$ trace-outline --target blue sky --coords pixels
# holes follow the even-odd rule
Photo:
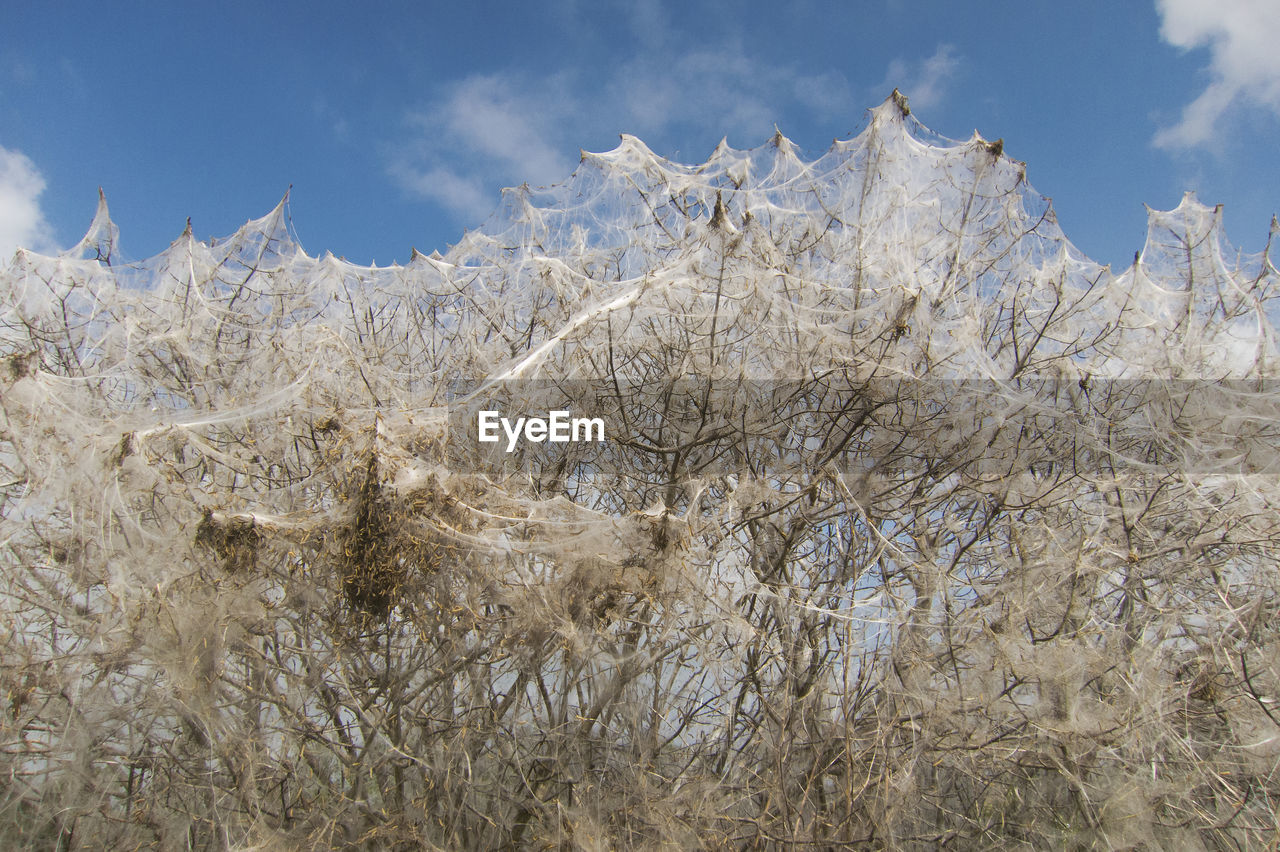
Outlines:
[[[359,263],[407,261],[412,247],[444,250],[496,206],[502,185],[554,183],[572,171],[580,150],[608,151],[622,131],[639,136],[657,153],[684,162],[701,162],[723,135],[737,148],[763,144],[777,126],[811,156],[862,128],[866,111],[898,86],[910,97],[915,116],[943,136],[1004,138],[1006,154],[1028,163],[1030,183],[1054,200],[1062,226],[1078,248],[1099,261],[1126,265],[1144,240],[1145,204],[1170,209],[1189,188],[1205,203],[1223,203],[1229,239],[1247,251],[1261,250],[1280,197],[1280,2],[1276,0],[1126,0],[1122,2],[958,2],[768,3],[552,0],[545,3],[10,3],[0,30],[0,252],[6,259],[18,243],[44,252],[71,246],[88,225],[102,185],[130,259],[154,255],[180,234],[188,216],[198,237],[223,236],[273,207],[290,185],[293,226],[309,254],[331,251]]]

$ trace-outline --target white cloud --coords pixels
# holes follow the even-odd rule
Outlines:
[[[631,32],[649,50],[658,50],[666,41],[670,30],[668,17],[660,0],[631,0],[625,7],[629,16]]]
[[[483,181],[476,175],[466,176],[441,166],[425,170],[401,166],[394,171],[407,189],[421,196],[434,199],[447,208],[477,220],[491,211],[495,204],[495,197],[487,192]]]
[[[524,183],[544,185],[564,180],[576,165],[579,146],[589,139],[613,139],[624,131],[658,145],[671,136],[701,138],[707,150],[686,152],[680,156],[705,157],[724,134],[736,145],[758,145],[768,140],[778,120],[798,105],[823,118],[856,114],[849,85],[838,72],[807,76],[791,66],[769,64],[750,54],[738,40],[705,45],[672,29],[660,4],[642,2],[633,7],[629,24],[643,51],[618,57],[605,74],[504,74],[474,75],[442,87],[433,102],[406,115],[413,139],[394,152],[390,172],[406,191],[436,201],[469,223],[477,223],[498,204],[500,186]]]
[[[342,140],[348,139],[350,130],[348,122],[329,102],[327,98],[322,95],[316,95],[312,101],[312,114],[318,122],[326,127],[335,139]]]
[[[1157,0],[1157,9],[1162,19],[1161,36],[1166,42],[1184,49],[1209,47],[1211,82],[1202,94],[1185,107],[1179,122],[1158,132],[1154,140],[1156,145],[1167,148],[1185,148],[1203,145],[1212,141],[1221,119],[1232,104],[1246,102],[1262,106],[1280,114],[1280,11],[1273,0]]]
[[[842,113],[852,109],[848,83],[838,74],[805,75],[788,66],[770,66],[749,55],[740,43],[730,42],[719,46],[641,55],[619,65],[606,86],[607,100],[623,106],[622,128],[638,135],[657,135],[668,129],[686,126],[717,129],[718,135],[730,135],[736,144],[758,145],[766,140],[785,109],[798,102],[823,117]]]
[[[415,142],[399,155],[391,170],[406,189],[429,198],[470,219],[480,219],[495,207],[499,195],[488,187],[504,183],[550,184],[568,175],[573,163],[565,156],[561,125],[578,110],[563,81],[557,78],[521,82],[506,75],[473,75],[447,87],[434,105],[410,113],[407,119],[415,134]]]
[[[950,44],[940,44],[932,56],[916,62],[908,62],[900,58],[892,60],[881,87],[884,91],[876,94],[882,97],[888,95],[890,89],[896,88],[907,96],[913,108],[927,108],[941,104],[947,83],[961,64]]]
[[[45,188],[45,180],[35,164],[21,152],[0,147],[0,263],[6,262],[17,248],[22,247],[41,252],[56,252],[51,227],[45,219],[39,204],[39,197]]]
[[[548,140],[561,113],[568,111],[567,104],[558,103],[553,92],[560,87],[544,84],[539,86],[542,92],[524,91],[505,78],[493,76],[467,78],[459,84],[449,99],[444,116],[446,128],[454,137],[478,151],[524,174],[529,182],[548,182],[562,176],[565,163],[554,144]]]

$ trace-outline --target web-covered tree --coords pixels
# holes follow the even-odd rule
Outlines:
[[[122,265],[104,203],[85,241],[56,259],[20,251],[0,279],[3,626],[0,812],[12,843],[37,848],[537,848],[814,846],[824,848],[1241,848],[1275,838],[1280,756],[1275,266],[1226,247],[1218,214],[1189,198],[1173,212],[1152,213],[1146,247],[1119,276],[1076,252],[1000,142],[942,140],[918,125],[895,92],[859,135],[806,162],[783,136],[745,153],[721,146],[698,168],[666,162],[629,137],[550,190],[510,189],[495,217],[448,252],[381,269],[307,257],[289,236],[283,205],[220,243],[199,243],[188,230],[160,257]],[[607,420],[607,442],[490,451],[472,440],[477,407],[522,414],[565,408]]]

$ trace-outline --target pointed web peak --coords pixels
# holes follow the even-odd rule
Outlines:
[[[232,238],[222,243],[233,252],[227,259],[234,259],[248,268],[272,267],[278,265],[299,251],[299,247],[290,234],[288,206],[291,186],[275,206],[266,216],[248,221],[240,227]]]
[[[1202,203],[1194,190],[1188,190],[1183,193],[1182,197],[1176,206],[1167,210],[1160,210],[1144,204],[1148,214],[1149,219],[1167,220],[1171,219],[1205,221],[1216,221],[1221,219],[1222,205],[1218,204],[1211,206]]]
[[[993,141],[986,139],[976,128],[970,137],[964,144],[973,151],[984,151],[994,159],[999,161],[1004,153],[1004,145],[1003,138],[998,138]]]
[[[1270,224],[1266,245],[1262,253],[1266,264],[1274,273],[1276,269],[1276,263],[1272,256],[1272,251],[1275,244],[1277,235],[1280,234],[1280,220],[1273,214]]]
[[[730,220],[727,208],[723,200],[722,192],[717,189],[716,196],[716,200],[712,217],[709,223],[710,228],[728,231],[735,230]]]
[[[792,164],[800,162],[800,157],[795,144],[778,129],[775,124],[775,131],[768,144],[775,149],[775,154],[778,161]]]
[[[1175,208],[1163,211],[1147,207],[1148,221],[1147,237],[1140,255],[1144,268],[1159,270],[1163,277],[1179,283],[1179,287],[1188,286],[1190,282],[1206,282],[1214,279],[1218,271],[1234,253],[1224,234],[1222,204],[1210,207],[1201,203],[1193,191],[1187,191]]]
[[[611,156],[626,159],[638,158],[659,161],[663,159],[656,154],[639,138],[631,134],[623,133],[619,135],[619,145],[612,151],[607,153]]]
[[[877,106],[869,110],[871,117],[871,124],[876,125],[888,122],[902,123],[911,113],[907,97],[895,88],[889,96]]]
[[[287,224],[289,216],[288,211],[292,188],[291,183],[267,218],[276,223],[278,227],[283,228],[287,233]]]
[[[729,145],[727,141],[727,136],[722,136],[721,140],[717,143],[708,160],[708,163],[713,163],[729,155],[733,150]]]
[[[633,171],[637,172],[655,166],[665,169],[670,168],[671,162],[656,154],[640,139],[632,134],[620,133],[618,145],[608,152],[584,152],[584,162],[590,162],[597,168],[607,171],[614,170]]]
[[[97,260],[109,266],[119,238],[119,229],[111,219],[103,188],[99,187],[99,196],[93,220],[83,238],[72,248],[61,254],[62,257],[80,259]]]
[[[1223,205],[1217,204],[1212,206],[1201,203],[1195,190],[1186,190],[1178,204],[1170,210],[1160,210],[1144,204],[1150,222],[1167,228],[1171,222],[1182,222],[1194,229],[1217,228],[1221,226]]]
[[[1196,210],[1196,209],[1205,207],[1199,201],[1195,190],[1185,190],[1178,204],[1170,210],[1161,212],[1172,213],[1182,211]]]
[[[1221,203],[1210,206],[1200,202],[1195,190],[1187,190],[1175,211],[1191,212],[1197,215],[1208,215],[1220,220],[1223,207]]]
[[[910,110],[908,98],[897,89],[896,87],[891,94],[886,100],[886,103],[892,103],[899,111],[902,117],[906,117],[910,115]]]

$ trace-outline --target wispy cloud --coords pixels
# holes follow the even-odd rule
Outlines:
[[[317,122],[328,130],[334,139],[345,140],[350,139],[350,128],[348,122],[337,109],[333,107],[324,95],[316,95],[312,101],[312,113]]]
[[[52,229],[46,220],[39,204],[39,198],[46,186],[43,176],[34,163],[25,155],[18,151],[0,147],[0,263],[6,262],[16,249],[20,247],[42,252],[55,251]]]
[[[1200,95],[1185,107],[1178,124],[1159,130],[1154,139],[1155,145],[1166,148],[1188,148],[1207,145],[1213,141],[1220,125],[1220,120],[1233,104],[1250,103],[1280,113],[1280,15],[1273,0],[1157,0],[1157,9],[1162,19],[1161,36],[1168,43],[1184,49],[1208,47],[1210,52],[1210,83]]]
[[[838,73],[812,75],[799,73],[794,67],[763,64],[736,41],[715,46],[637,56],[619,65],[606,85],[607,100],[624,108],[620,119],[629,132],[656,134],[675,128],[712,127],[736,138],[737,144],[758,144],[769,134],[785,106],[799,102],[823,117],[847,112],[851,107],[850,86]]]
[[[404,190],[439,203],[467,222],[477,222],[498,204],[498,187],[519,183],[546,184],[564,179],[571,171],[583,140],[615,138],[618,132],[632,133],[658,146],[670,138],[700,138],[707,148],[680,156],[705,157],[722,134],[738,145],[763,144],[782,115],[794,111],[797,104],[822,119],[857,114],[863,104],[855,103],[849,82],[839,73],[806,74],[791,65],[763,61],[734,37],[712,42],[674,27],[662,0],[636,0],[626,6],[628,27],[635,43],[630,50],[619,50],[607,73],[585,74],[570,69],[553,74],[507,73],[470,76],[441,86],[429,102],[406,113],[406,136],[391,154],[390,172]]]
[[[481,173],[465,174],[454,168],[439,165],[425,169],[400,163],[392,170],[401,181],[404,188],[417,195],[434,200],[446,208],[466,217],[473,222],[481,220],[494,207],[495,197],[489,192]]]
[[[881,87],[884,91],[876,94],[887,95],[889,90],[896,88],[908,97],[913,107],[928,108],[941,104],[948,83],[961,65],[952,45],[940,44],[932,55],[922,60],[910,61],[899,58],[891,61]]]
[[[624,6],[629,17],[631,31],[645,48],[652,50],[659,50],[667,40],[670,32],[669,19],[663,6],[661,0],[632,0]]]
[[[407,190],[434,200],[454,212],[474,220],[484,216],[494,207],[497,198],[492,188],[495,182],[547,184],[567,176],[573,163],[565,154],[561,126],[580,112],[577,104],[563,79],[520,80],[508,75],[472,75],[443,89],[439,98],[427,107],[411,111],[406,118],[414,140],[397,154],[391,170]]]

